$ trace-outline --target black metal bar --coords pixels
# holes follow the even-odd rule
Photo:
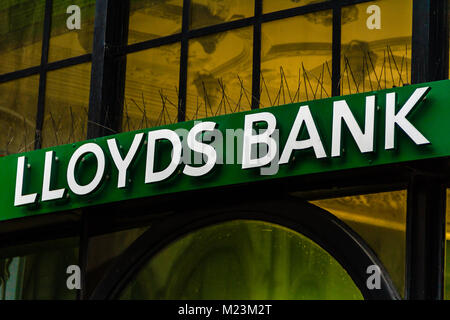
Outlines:
[[[406,287],[405,298],[410,299],[442,299],[443,295],[444,274],[445,240],[445,219],[446,189],[441,178],[436,175],[429,176],[425,175],[413,175],[408,191],[407,239],[407,252]]]
[[[341,70],[341,6],[335,2],[335,5],[333,9],[333,20],[332,43],[332,96],[338,96],[341,94],[340,90],[341,90],[340,86]]]
[[[411,178],[408,194],[406,279],[406,288],[405,297],[409,299],[441,299],[443,295],[445,243],[445,207],[446,197],[441,174],[444,170],[439,170],[438,162],[431,167],[426,167],[418,174],[414,174]],[[411,78],[412,83],[420,83],[448,78],[448,50],[447,1],[431,0],[413,0],[413,18]]]
[[[37,67],[33,67],[21,70],[8,73],[4,74],[0,76],[0,83],[2,83],[10,81],[29,76],[37,74],[39,74],[41,70],[41,66],[35,66]]]
[[[80,280],[81,289],[77,291],[77,300],[86,300],[88,297],[87,286],[88,278],[87,276],[88,258],[89,232],[88,231],[89,225],[88,212],[86,209],[82,214],[80,225],[79,250],[79,258],[78,256],[80,271],[81,271]]]
[[[130,45],[122,49],[118,49],[117,53],[120,54],[126,54],[148,49],[161,46],[175,43],[181,41],[182,37],[182,33],[172,35],[163,37],[162,38],[154,39],[138,43]]]
[[[51,28],[51,24],[52,10],[53,0],[46,0],[45,8],[44,25],[42,45],[41,58],[40,78],[39,82],[39,86],[38,101],[36,118],[35,141],[35,149],[40,149],[42,145],[42,131],[44,118],[45,106],[46,84],[46,68],[48,60],[49,45]]]
[[[227,22],[192,30],[189,31],[188,36],[191,40],[191,38],[201,37],[209,35],[216,33],[228,31],[239,28],[251,26],[255,23],[255,18],[253,17],[246,18]]]
[[[58,69],[72,66],[83,63],[90,62],[92,59],[92,54],[87,54],[79,56],[65,59],[53,62],[47,64],[46,69],[48,71],[50,71]]]
[[[262,0],[255,0],[255,9],[254,13],[255,19],[253,35],[253,59],[252,82],[252,102],[251,109],[258,109],[260,106],[260,87],[261,65],[261,26],[262,22],[261,18],[262,14]]]
[[[447,6],[447,1],[433,0],[414,0],[413,5],[413,22],[411,76],[412,83],[418,83],[439,80],[448,78],[448,37]]]
[[[183,0],[182,33],[180,59],[179,84],[178,110],[178,122],[186,121],[186,108],[187,86],[187,79],[188,57],[189,38],[188,37],[190,13],[190,0]]]
[[[125,82],[126,64],[126,56],[117,55],[112,51],[127,44],[128,32],[129,10],[129,1],[113,0],[98,0],[96,7],[92,61],[90,95],[87,139],[102,136],[119,132],[121,128]]]

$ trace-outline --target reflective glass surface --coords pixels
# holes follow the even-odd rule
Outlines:
[[[91,72],[91,64],[87,63],[78,65],[48,72],[47,77],[44,120],[42,136],[43,142],[43,147],[72,143],[78,141],[86,140],[89,98]]]
[[[238,220],[212,226],[199,230],[181,238],[168,246],[147,262],[121,294],[121,299],[362,299],[362,295],[341,265],[318,245],[302,235],[277,225],[258,221]]]
[[[41,61],[42,42],[45,0],[1,0],[0,5],[0,74],[14,71],[30,67],[39,65]]]
[[[341,73],[341,94],[349,94],[383,89],[410,84],[411,72],[411,49],[412,27],[412,0],[378,0],[342,8],[342,26]]]
[[[191,10],[190,19],[190,28],[194,29],[222,23],[253,16],[254,12],[254,0],[244,0],[246,1],[238,0],[192,0],[190,10]]]
[[[163,46],[127,55],[127,65],[125,91],[125,98],[122,131],[129,131],[174,123],[178,121],[178,95],[180,52],[180,43]]]
[[[70,275],[66,272],[68,267],[74,265],[78,265],[78,238],[69,238],[65,239],[54,240],[15,247],[0,249],[0,300],[75,300],[77,295],[77,290],[69,290],[67,286],[67,280]]]
[[[131,44],[149,40],[181,32],[182,12],[183,0],[130,0],[130,17],[129,24],[128,43]]]
[[[267,13],[275,11],[293,8],[307,5],[312,4],[323,2],[329,0],[264,0],[263,3],[263,13]]]
[[[147,227],[141,227],[96,236],[89,238],[88,254],[87,261],[87,271],[88,275],[87,280],[87,292],[92,292],[93,289],[103,277],[105,273],[108,269],[125,250],[141,235],[149,228]]]
[[[49,51],[49,62],[60,60],[93,52],[92,51],[95,11],[95,0],[80,0],[76,1],[70,0],[58,0],[53,1],[52,16],[51,33]]]
[[[188,78],[187,87],[186,110],[186,120],[191,120],[242,111],[249,110],[251,106],[252,74],[252,58],[253,28],[248,27],[193,39],[189,43]]]
[[[1,130],[0,141],[0,156],[4,156],[10,154],[34,150],[37,106],[39,81],[39,75],[29,77],[0,84],[0,126]]]
[[[343,221],[362,237],[362,238],[372,249],[384,265],[400,294],[403,295],[405,286],[406,230],[406,190],[400,191],[370,194],[337,198],[314,201],[312,203],[330,212]]]
[[[261,95],[260,97],[261,107],[267,107],[302,101],[324,98],[331,96],[332,45],[332,26],[329,21],[332,17],[332,11],[325,11],[262,24],[261,80]]]

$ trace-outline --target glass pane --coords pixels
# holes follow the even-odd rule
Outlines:
[[[260,99],[261,107],[267,107],[302,101],[324,98],[331,96],[332,45],[332,25],[330,21],[332,15],[332,11],[325,11],[262,24],[261,81],[261,95]]]
[[[45,108],[43,130],[42,134],[43,142],[43,147],[72,143],[86,139],[89,99],[91,63],[86,63],[70,67],[61,69],[47,73],[47,78]]]
[[[312,4],[323,2],[329,0],[263,0],[263,13],[270,13],[270,12],[282,10]]]
[[[116,258],[120,256],[132,243],[148,229],[148,227],[143,227],[137,228],[110,233],[89,238],[89,242],[87,264],[87,270],[88,274],[87,279],[87,292],[91,293],[94,288],[103,277],[112,263],[114,263]]]
[[[381,0],[345,7],[342,12],[341,89],[342,94],[349,94],[390,88],[410,83],[412,24],[412,0]]]
[[[254,0],[244,0],[246,1],[238,0],[192,0],[191,3],[190,28],[195,29],[199,28],[231,21],[253,16],[254,14]]]
[[[345,197],[315,201],[310,202],[330,212],[343,221],[362,237],[377,255],[389,273],[392,280],[401,295],[404,293],[405,281],[406,209],[406,197],[407,191],[398,191]]]
[[[173,123],[177,122],[178,112],[178,94],[180,54],[180,42],[172,45],[163,46],[127,55],[127,65],[125,91],[125,101],[122,128],[123,131],[130,131]]]
[[[188,74],[187,92],[186,121],[247,110],[251,109],[252,73],[252,65],[253,55],[252,51],[253,35],[253,27],[247,27],[190,40],[189,47]]]
[[[362,295],[341,265],[318,245],[302,235],[277,225],[258,221],[237,220],[205,228],[190,234],[169,245],[155,256],[144,266],[121,294],[122,299],[242,299],[362,299]]]
[[[450,300],[450,246],[450,193],[450,189],[447,189],[446,213],[446,244],[445,265],[445,280],[444,295],[444,299],[449,300]]]
[[[51,33],[49,52],[49,61],[51,62],[77,56],[92,52],[93,37],[95,10],[95,0],[83,0],[79,1],[67,0],[58,0],[53,2],[52,16]]]
[[[45,4],[45,0],[1,0],[0,5],[0,74],[14,71],[34,66],[39,65],[41,60],[43,25]]]
[[[54,240],[15,247],[0,249],[0,300],[71,300],[76,299],[77,293],[76,289],[68,289],[67,284],[67,279],[70,275],[66,273],[68,267],[72,265],[78,265],[78,238],[68,238],[66,239]]]
[[[153,39],[181,32],[183,0],[130,0],[130,15],[129,26],[128,43],[131,44]]]
[[[39,75],[29,77],[0,84],[0,96],[2,103],[0,106],[0,126],[2,134],[0,136],[0,156],[33,150],[35,141],[35,131],[37,107],[39,80]]]

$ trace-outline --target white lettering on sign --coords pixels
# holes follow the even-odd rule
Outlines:
[[[396,98],[396,92],[386,94],[386,117],[385,140],[385,149],[387,150],[395,148],[395,125],[397,125],[418,145],[431,144],[406,118],[406,117],[424,98],[429,91],[430,87],[417,88],[401,109],[395,114]]]
[[[279,164],[284,164],[288,163],[291,157],[293,150],[300,150],[304,149],[313,148],[316,156],[316,158],[324,158],[327,156],[325,151],[320,137],[312,116],[308,106],[300,107],[296,118],[291,130],[283,152],[279,162]],[[305,127],[309,135],[309,139],[298,141],[297,140],[299,134],[303,124],[305,124]]]
[[[107,142],[110,153],[112,158],[115,165],[118,170],[118,177],[117,188],[122,188],[126,187],[128,180],[129,182],[128,175],[128,169],[131,163],[135,157],[140,146],[142,141],[143,141],[144,133],[140,133],[135,135],[131,146],[125,158],[122,157],[118,148],[117,145],[116,139],[108,139]]]
[[[50,186],[53,179],[55,173],[54,170],[54,163],[56,159],[54,155],[54,151],[48,151],[45,155],[44,173],[43,180],[42,197],[42,201],[47,201],[59,199],[63,198],[65,193],[65,188],[54,190],[50,190]]]
[[[38,194],[34,193],[25,195],[23,194],[23,190],[25,182],[25,177],[27,174],[23,171],[25,171],[25,167],[27,160],[25,156],[22,156],[18,158],[17,166],[16,179],[15,197],[14,206],[20,206],[30,204],[37,202]],[[31,168],[29,166],[27,163],[27,170]]]
[[[205,155],[207,159],[207,163],[200,167],[196,167],[188,165],[186,165],[183,171],[184,174],[195,177],[202,176],[206,174],[212,170],[216,163],[217,159],[217,154],[216,150],[213,146],[206,144],[200,142],[196,140],[197,135],[205,131],[213,132],[217,123],[211,122],[204,122],[196,125],[190,130],[187,139],[187,144],[191,150]]]
[[[145,177],[145,184],[153,183],[165,180],[173,174],[177,168],[180,162],[181,158],[182,149],[181,142],[179,137],[174,131],[167,129],[163,129],[159,130],[148,132],[147,159]],[[154,171],[155,161],[155,151],[156,143],[162,143],[163,139],[169,141],[172,145],[172,155],[170,164],[166,168],[161,171],[157,172]]]
[[[15,206],[31,205],[39,200],[46,202],[65,198],[68,191],[77,196],[92,194],[100,188],[107,173],[107,161],[110,157],[117,172],[117,179],[113,186],[121,189],[128,188],[130,180],[130,172],[135,164],[145,161],[140,168],[145,168],[145,176],[135,180],[137,184],[151,184],[164,181],[176,173],[191,177],[200,177],[211,173],[216,165],[223,164],[224,146],[226,145],[226,164],[241,164],[241,169],[259,168],[260,175],[276,175],[280,165],[284,165],[293,160],[295,151],[311,149],[316,159],[341,157],[344,132],[353,139],[360,153],[364,154],[375,151],[375,134],[377,107],[376,96],[369,95],[365,97],[365,106],[353,106],[351,109],[345,98],[332,102],[329,127],[325,132],[331,132],[331,137],[325,140],[321,137],[319,124],[323,126],[324,122],[316,122],[308,105],[299,106],[289,132],[282,132],[286,140],[283,148],[280,139],[280,132],[277,128],[277,117],[269,111],[259,112],[244,115],[243,128],[237,128],[232,132],[226,128],[217,129],[218,124],[212,121],[196,122],[190,130],[179,128],[175,130],[162,129],[134,134],[128,150],[124,150],[118,138],[106,138],[106,146],[102,147],[94,142],[85,143],[75,150],[68,161],[66,172],[67,185],[61,181],[64,175],[59,176],[58,169],[65,168],[54,150],[45,151],[42,181],[30,181],[31,165],[25,156],[18,156],[14,202]],[[398,106],[396,92],[387,93],[384,124],[381,120],[378,128],[384,131],[384,150],[395,149],[397,136],[402,130],[410,140],[418,146],[431,143],[407,118],[425,97],[431,87],[422,87],[415,90],[402,106]],[[95,174],[88,184],[82,185],[79,180],[87,164],[91,165],[94,160],[96,165]],[[364,124],[358,122],[351,110],[357,110],[364,114]],[[165,151],[170,156],[168,163],[161,165],[161,157]],[[42,195],[30,191],[37,185],[41,185]],[[328,140],[331,154],[327,155],[325,144]],[[194,153],[194,163],[190,162]],[[222,135],[226,132],[225,141]],[[343,130],[344,124],[348,130]],[[146,150],[141,146],[146,144]],[[235,138],[239,141],[236,145]]]
[[[94,143],[87,143],[78,148],[74,153],[71,158],[68,165],[67,172],[67,182],[70,189],[74,194],[79,195],[85,195],[89,194],[98,188],[103,178],[105,170],[105,157],[103,151],[101,147]],[[83,186],[78,183],[75,176],[76,165],[78,164],[79,159],[87,153],[90,153],[94,155],[97,161],[97,167],[96,174],[89,184]],[[83,158],[82,162],[84,162],[86,158]]]
[[[374,139],[375,105],[375,96],[368,96],[366,99],[366,106],[365,127],[364,134],[358,125],[350,109],[345,100],[335,101],[333,105],[332,144],[332,157],[339,157],[341,154],[342,122],[345,122],[358,147],[362,153],[372,152],[374,148]]]
[[[272,113],[266,112],[259,113],[251,114],[245,116],[244,133],[242,160],[242,168],[245,169],[264,166],[270,163],[275,158],[277,151],[277,143],[271,135],[273,134],[276,128],[276,118]],[[268,149],[265,155],[259,158],[252,159],[251,149],[253,145],[257,145],[260,144],[266,144]],[[264,121],[267,125],[267,129],[262,133],[255,135],[253,127],[255,123],[260,123]]]

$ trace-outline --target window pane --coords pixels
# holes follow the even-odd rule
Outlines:
[[[95,11],[95,0],[84,0],[80,1],[66,0],[53,1],[51,33],[49,52],[49,61],[51,62],[81,55],[92,52],[93,35]],[[79,27],[77,23],[78,10],[76,6],[79,8]],[[71,9],[68,14],[68,9]]]
[[[326,11],[262,24],[261,83],[261,107],[267,107],[302,101],[317,99],[331,96],[332,42],[332,26],[327,19],[332,19],[332,11]]]
[[[251,109],[252,73],[252,59],[253,27],[249,27],[190,40],[189,47],[188,75],[187,94],[186,121],[247,110]]]
[[[450,189],[447,189],[446,213],[446,243],[445,264],[445,280],[444,295],[444,299],[449,300],[450,300],[450,246],[450,193]]]
[[[303,6],[311,4],[323,2],[328,0],[264,0],[263,3],[263,13],[267,13],[296,7]]]
[[[301,234],[277,225],[258,221],[236,220],[208,227],[192,233],[167,246],[149,261],[121,294],[121,299],[231,299],[235,300],[256,299],[362,299],[362,295],[347,273],[337,261],[319,246]]]
[[[343,221],[359,234],[374,251],[377,255],[387,270],[393,282],[402,296],[404,292],[405,282],[406,211],[406,191],[391,192],[361,195],[315,201],[312,201],[312,203],[330,212]]]
[[[127,64],[125,94],[125,101],[122,128],[123,131],[130,131],[173,123],[177,122],[178,108],[178,97],[180,46],[180,42],[172,45],[163,46],[127,55]]]
[[[47,74],[46,94],[44,120],[42,136],[43,140],[43,147],[72,143],[78,141],[86,140],[87,124],[88,115],[91,63],[86,63],[70,67],[49,72]]]
[[[412,0],[380,0],[342,8],[342,15],[341,88],[342,95],[390,88],[410,83],[412,23]]]
[[[147,227],[140,227],[101,235],[89,238],[87,265],[87,290],[88,294],[92,293],[95,287],[104,276],[108,269],[125,250],[140,236],[149,228]]]
[[[0,126],[2,134],[0,136],[0,156],[4,156],[9,154],[29,151],[34,149],[35,135],[35,130],[37,107],[39,80],[39,75],[29,77],[0,84],[0,96],[2,103],[0,106]]]
[[[66,272],[68,267],[72,265],[78,265],[78,238],[68,238],[66,239],[54,240],[15,247],[6,248],[0,250],[0,300],[71,300],[76,300],[77,290],[69,290],[66,283],[69,275]]]
[[[129,26],[128,43],[131,44],[153,39],[181,32],[182,12],[183,0],[130,0],[130,15]]]
[[[1,0],[0,5],[0,74],[14,71],[34,66],[39,65],[41,60],[43,25],[45,4],[45,0]]]
[[[192,0],[191,3],[190,28],[195,29],[199,28],[231,21],[253,16],[254,14],[254,0],[244,0],[246,1],[238,0]]]

